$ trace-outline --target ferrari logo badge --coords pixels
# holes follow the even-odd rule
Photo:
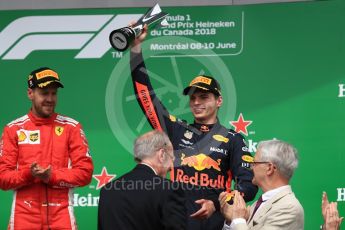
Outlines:
[[[64,128],[60,126],[56,126],[55,128],[55,132],[57,136],[60,136],[63,132]]]

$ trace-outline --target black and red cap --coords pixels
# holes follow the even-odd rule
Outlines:
[[[200,75],[196,77],[190,82],[189,86],[184,89],[183,92],[184,95],[189,95],[196,91],[195,90],[199,89],[212,92],[213,93],[217,96],[219,96],[221,95],[220,86],[218,82],[212,77],[203,75]]]
[[[32,71],[28,77],[28,87],[32,89],[37,87],[42,88],[46,87],[51,84],[53,83],[57,85],[57,87],[61,87],[62,88],[64,87],[60,80],[60,79],[57,73],[53,70],[47,67],[42,67],[33,71]]]

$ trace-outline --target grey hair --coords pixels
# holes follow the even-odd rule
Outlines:
[[[155,152],[162,148],[166,149],[171,143],[167,135],[162,131],[157,130],[153,130],[153,131],[148,132],[137,138],[134,143],[134,154],[135,160],[140,163],[143,159],[151,157]]]
[[[276,166],[279,171],[286,179],[290,180],[294,172],[298,165],[298,154],[296,149],[291,145],[283,141],[279,140],[268,140],[266,141],[261,141],[258,145],[257,149],[261,154],[261,161],[266,161],[271,162]]]

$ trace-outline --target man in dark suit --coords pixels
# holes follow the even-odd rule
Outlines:
[[[165,133],[157,130],[153,130],[136,139],[134,149],[135,159],[138,163],[134,169],[118,179],[111,182],[104,186],[101,190],[98,211],[98,230],[117,229],[122,229],[126,230],[135,229],[145,230],[162,229],[167,229],[171,230],[176,229],[185,229],[187,217],[185,205],[185,196],[180,184],[176,184],[164,178],[171,167],[174,159],[172,144]]]

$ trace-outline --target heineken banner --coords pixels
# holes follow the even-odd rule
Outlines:
[[[188,97],[182,96],[182,90],[196,75],[203,74],[214,76],[221,83],[224,103],[219,112],[219,119],[222,124],[239,132],[245,137],[250,153],[255,154],[258,141],[275,138],[287,141],[298,148],[300,163],[291,182],[294,191],[305,210],[305,229],[317,229],[322,222],[321,207],[321,191],[327,191],[330,201],[337,201],[340,215],[345,217],[345,175],[344,171],[345,147],[345,1],[317,1],[315,2],[270,4],[235,6],[179,7],[162,7],[163,11],[169,13],[167,17],[168,26],[151,30],[143,46],[144,56],[156,93],[172,115],[192,122],[192,116],[189,110]],[[0,123],[2,127],[13,120],[26,114],[29,110],[31,103],[27,97],[27,77],[31,71],[40,67],[47,66],[58,72],[65,87],[59,90],[59,99],[56,111],[76,119],[82,124],[87,137],[95,167],[91,184],[74,190],[74,208],[79,229],[97,229],[97,208],[100,188],[113,179],[132,169],[135,164],[132,153],[134,138],[151,129],[136,100],[131,82],[128,51],[120,52],[114,50],[109,42],[110,31],[127,26],[129,22],[139,19],[147,9],[141,8],[108,9],[34,10],[2,11],[0,15],[0,38],[1,112]],[[0,219],[0,229],[6,229],[11,211],[13,191],[0,191],[1,214]]]

